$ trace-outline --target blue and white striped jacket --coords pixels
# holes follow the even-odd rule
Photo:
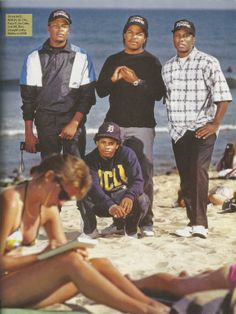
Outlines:
[[[37,111],[43,111],[54,115],[71,113],[72,115],[76,112],[81,112],[86,116],[90,110],[91,106],[95,104],[95,84],[96,78],[92,62],[86,51],[68,42],[64,48],[54,48],[49,45],[49,39],[40,47],[32,51],[26,58],[23,65],[20,79],[21,95],[23,104],[22,108],[24,120],[34,120]]]

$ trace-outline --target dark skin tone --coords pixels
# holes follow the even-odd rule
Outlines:
[[[173,42],[176,49],[177,54],[179,58],[183,58],[188,56],[191,52],[194,46],[196,40],[194,35],[190,33],[185,29],[179,29],[173,33]],[[208,123],[196,130],[196,138],[203,139],[205,139],[211,135],[216,133],[218,130],[225,113],[227,111],[228,103],[227,101],[224,101],[220,102],[216,102],[217,108],[217,110],[214,118],[213,121]]]
[[[58,18],[51,22],[48,26],[49,37],[50,45],[55,48],[59,48],[65,46],[70,33],[70,26],[68,23],[68,21],[62,18]],[[68,140],[72,140],[76,132],[79,125],[82,120],[84,115],[80,112],[76,112],[70,122],[64,127],[59,135],[61,139]],[[25,147],[26,151],[32,153],[36,153],[36,148],[35,146],[38,142],[38,138],[33,133],[33,121],[29,120],[25,120],[25,142],[26,146]]]
[[[103,137],[96,141],[96,145],[98,149],[100,155],[103,159],[112,158],[119,147],[119,145],[117,141],[113,139],[107,137]],[[109,212],[113,217],[118,218],[125,218],[131,211],[133,207],[133,200],[127,197],[125,197],[121,200],[120,204],[116,204],[112,206],[109,210]]]
[[[136,25],[131,25],[127,30],[124,35],[124,51],[128,54],[139,54],[143,52],[144,50],[144,45],[146,41],[146,36],[143,30],[140,26]],[[121,79],[122,79],[131,84],[140,79],[133,70],[125,66],[120,66],[115,69],[115,70],[111,78],[112,82],[114,83]]]
[[[223,118],[228,106],[228,102],[224,101],[226,102],[218,102],[216,103],[217,107],[217,110],[213,121],[208,123],[197,130],[195,136],[200,139],[202,138],[204,139],[211,135],[216,133],[219,128],[221,122]]]

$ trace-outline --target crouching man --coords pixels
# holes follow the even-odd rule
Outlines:
[[[145,215],[148,209],[150,202],[146,194],[143,193],[144,182],[140,165],[134,151],[128,147],[121,145],[120,127],[116,124],[112,122],[105,122],[100,127],[94,138],[97,147],[84,158],[90,169],[93,181],[92,187],[86,197],[80,202],[79,207],[84,226],[82,236],[94,238],[98,237],[99,233],[97,229],[97,225],[96,216],[103,217],[113,217],[115,223],[100,231],[101,235],[124,234],[137,238],[137,227],[140,221]]]

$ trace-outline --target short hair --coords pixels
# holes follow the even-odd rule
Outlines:
[[[50,170],[54,171],[56,176],[61,179],[65,186],[68,184],[70,184],[79,190],[78,191],[75,197],[79,200],[82,199],[87,193],[91,186],[92,181],[89,169],[85,162],[81,159],[75,156],[68,154],[54,154],[42,160],[40,164],[31,168],[30,173],[32,175],[38,174],[39,175],[44,174]]]

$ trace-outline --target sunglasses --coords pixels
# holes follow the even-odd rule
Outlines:
[[[65,190],[62,184],[60,179],[58,177],[54,178],[56,179],[56,181],[59,185],[61,190],[58,195],[58,199],[62,201],[67,201],[71,199],[71,197]]]

